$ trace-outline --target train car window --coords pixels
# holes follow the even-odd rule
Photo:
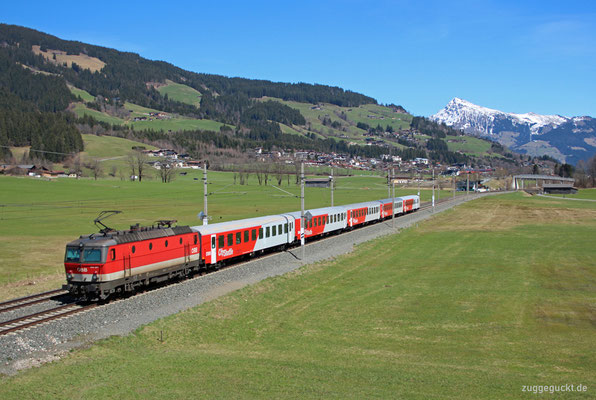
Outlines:
[[[249,232],[250,231],[246,230],[244,232],[244,240],[245,244],[247,242],[249,242]]]
[[[132,249],[132,253],[134,254],[136,250],[136,248],[133,244],[131,251]]]
[[[227,244],[228,246],[232,246],[233,244],[233,235],[231,232],[229,235],[228,233],[227,240]]]
[[[277,234],[277,227],[274,225],[272,228],[272,236],[276,236]]]
[[[214,250],[215,246],[215,236],[212,236],[211,239],[211,246]]]
[[[251,235],[252,241],[255,241],[257,237],[256,233],[256,229],[253,229],[252,232],[252,237]]]
[[[326,222],[328,225],[329,221],[329,216],[324,217],[326,218]]]
[[[115,249],[111,249],[110,252],[112,262],[113,261],[117,258],[116,257]]]
[[[199,235],[194,235],[194,244],[196,245],[197,244],[198,236]]]
[[[259,239],[263,239],[263,228],[259,228]]]
[[[266,227],[266,238],[269,238],[270,236],[270,227]]]
[[[236,235],[236,244],[240,244],[241,242],[241,232],[237,232]]]
[[[279,224],[278,227],[278,232],[281,236],[282,232],[282,224]]]
[[[149,243],[149,250],[152,250],[153,246],[152,243]]]
[[[165,240],[165,247],[168,247],[168,240]]]
[[[218,238],[218,248],[223,248],[224,246],[224,236],[222,235],[221,234]]]
[[[288,223],[285,223],[284,226],[284,233],[287,234],[288,232]]]

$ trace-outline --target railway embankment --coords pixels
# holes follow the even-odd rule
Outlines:
[[[352,252],[354,246],[386,235],[390,235],[467,201],[498,193],[486,193],[478,195],[462,196],[455,199],[446,199],[437,203],[434,209],[426,204],[417,212],[396,218],[394,222],[389,220],[335,236],[331,236],[311,243],[307,243],[305,260],[300,260],[301,251],[300,247],[290,249],[284,252],[270,254],[260,258],[237,264],[222,270],[102,305],[80,313],[7,335],[0,336],[0,373],[11,374],[21,369],[54,360],[66,351],[112,335],[125,335],[150,322],[198,305],[233,291],[271,277],[281,275],[297,269],[306,264],[311,264]]]

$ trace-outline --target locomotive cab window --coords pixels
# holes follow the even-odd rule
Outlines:
[[[65,261],[68,262],[80,262],[80,255],[81,257],[80,250],[77,248],[68,248],[68,246],[66,250]]]
[[[83,253],[83,261],[86,262],[100,262],[101,260],[101,250],[99,249],[85,249]]]

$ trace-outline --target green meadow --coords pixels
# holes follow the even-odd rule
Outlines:
[[[416,399],[593,398],[596,387],[594,348],[596,341],[596,250],[592,242],[596,234],[596,207],[522,195],[517,193],[474,200],[396,234],[358,246],[352,254],[302,268],[284,276],[268,279],[189,310],[149,324],[124,337],[113,337],[83,349],[73,351],[60,360],[1,379],[0,397],[7,399],[86,398],[172,398],[401,398]],[[548,386],[585,385],[588,392],[548,393]],[[537,394],[523,390],[547,385],[547,393]]]
[[[167,95],[170,99],[199,107],[201,98],[201,93],[194,89],[186,85],[175,83],[171,81],[167,80],[165,85],[157,88],[158,92],[163,96]]]

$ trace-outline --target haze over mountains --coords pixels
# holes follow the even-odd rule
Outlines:
[[[431,120],[445,124],[454,128],[463,130],[466,134],[489,138],[506,146],[517,152],[534,156],[548,155],[562,162],[575,164],[580,160],[587,160],[596,153],[596,119],[588,116],[568,117],[557,115],[541,115],[530,112],[523,114],[508,113],[480,106],[459,98],[454,98],[441,110],[430,117]]]

